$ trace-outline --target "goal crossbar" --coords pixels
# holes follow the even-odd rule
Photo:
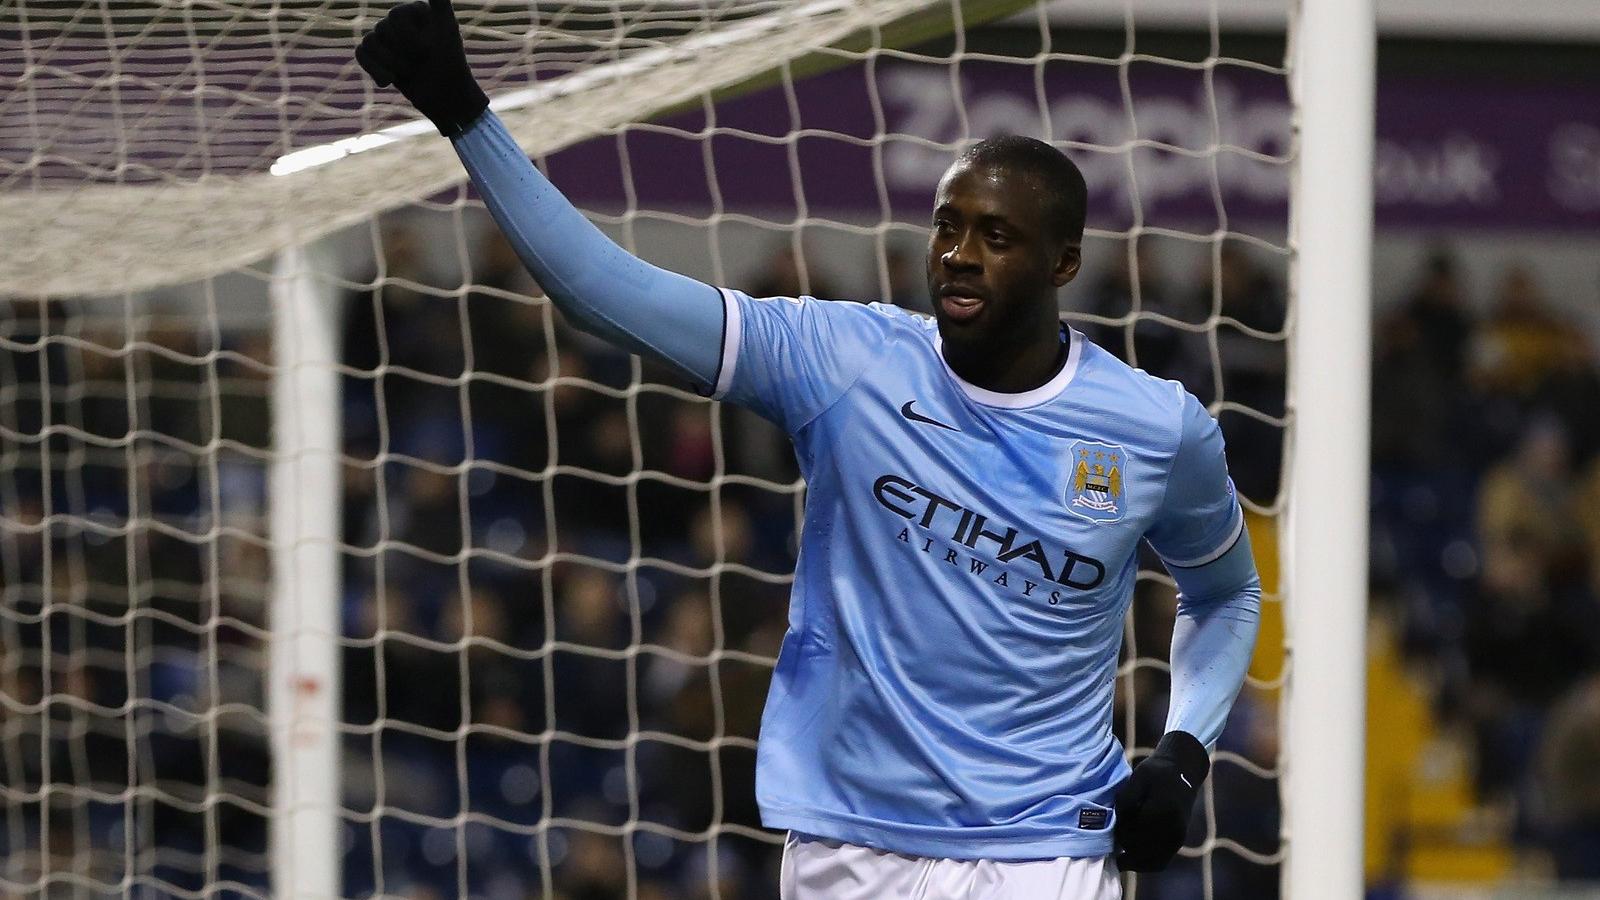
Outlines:
[[[236,177],[144,186],[84,185],[65,190],[10,190],[0,194],[0,281],[11,293],[27,296],[66,296],[118,290],[136,291],[195,281],[251,265],[272,254],[461,184],[466,177],[448,142],[426,139],[433,129],[424,120],[285,153],[271,170]],[[1021,0],[814,0],[592,67],[552,81],[508,92],[493,103],[513,135],[531,155],[549,154],[622,126],[676,110],[711,92],[751,89],[794,64],[823,69],[831,52],[843,63],[857,46],[893,46],[929,39],[958,21],[967,26],[998,18],[1028,4]]]

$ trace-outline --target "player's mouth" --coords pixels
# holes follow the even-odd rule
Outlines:
[[[965,288],[947,287],[940,292],[940,307],[946,318],[956,322],[967,322],[977,317],[981,312],[985,304],[984,298],[975,292]]]

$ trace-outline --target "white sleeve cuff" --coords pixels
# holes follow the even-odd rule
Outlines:
[[[722,399],[730,389],[737,363],[742,331],[742,322],[740,306],[732,291],[725,288],[719,288],[723,301],[725,314],[721,355],[718,371],[711,398],[717,400]]]

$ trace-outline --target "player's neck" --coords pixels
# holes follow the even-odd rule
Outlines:
[[[943,356],[953,372],[972,385],[998,393],[1023,393],[1037,388],[1047,383],[1058,373],[1068,357],[1069,344],[1064,338],[1065,332],[1058,321],[1050,330],[1030,333],[1027,340],[1014,347],[996,347],[992,344],[974,347],[947,340],[942,342]]]

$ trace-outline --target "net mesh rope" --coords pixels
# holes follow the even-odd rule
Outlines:
[[[426,133],[394,92],[377,92],[355,65],[349,49],[386,9],[359,3],[50,3],[16,0],[16,14],[0,24],[0,79],[17,87],[0,98],[0,241],[11,250],[0,260],[0,281],[24,293],[93,293],[109,283],[137,290],[214,275],[459,182],[459,165],[442,141],[396,141]],[[898,31],[913,36],[928,27],[929,0],[725,0],[721,2],[584,0],[567,4],[463,6],[458,13],[475,68],[486,88],[524,109],[507,122],[532,152],[546,152],[686,102],[707,90],[741,82],[820,49]],[[332,151],[339,158],[290,179],[272,173],[288,154],[361,135],[367,140]],[[1022,4],[979,0],[969,3],[976,15]],[[186,224],[204,218],[210,227],[195,230]],[[64,254],[77,262],[68,268],[56,263]],[[157,188],[131,194],[129,184]]]
[[[779,433],[743,411],[707,402],[663,372],[573,331],[507,255],[443,140],[408,137],[399,95],[373,91],[349,57],[360,31],[386,8],[345,3],[70,4],[12,0],[0,22],[0,140],[0,205],[8,299],[0,308],[0,890],[54,896],[268,896],[272,768],[264,681],[272,629],[267,487],[272,448],[271,250],[329,233],[323,287],[342,304],[342,877],[345,896],[775,897],[778,835],[759,829],[752,796],[757,719],[784,622],[805,489]],[[1164,45],[1130,5],[1120,25],[1079,35],[1041,6],[981,29],[950,4],[804,4],[706,1],[465,7],[461,12],[475,68],[497,98],[532,89],[503,112],[517,137],[608,233],[655,262],[740,289],[925,304],[916,287],[932,178],[967,141],[1002,128],[1051,138],[1086,169],[1094,196],[1082,279],[1062,294],[1067,317],[1105,347],[1193,389],[1221,419],[1266,582],[1263,645],[1220,748],[1195,829],[1161,896],[1268,896],[1281,860],[1275,703],[1284,681],[1273,528],[1281,506],[1289,109],[1283,45],[1233,44],[1213,13],[1208,36]],[[1164,715],[1173,582],[1147,557],[1126,631],[1115,721],[1136,760],[1151,749]],[[289,153],[397,126],[393,144],[310,154],[307,169],[275,177]],[[868,201],[846,209],[826,184],[858,168]],[[905,47],[885,39],[889,25],[930,9]],[[764,81],[720,102],[709,92],[765,74]],[[853,101],[868,111],[860,128],[831,117]],[[667,52],[691,40],[715,41],[720,54]]]

